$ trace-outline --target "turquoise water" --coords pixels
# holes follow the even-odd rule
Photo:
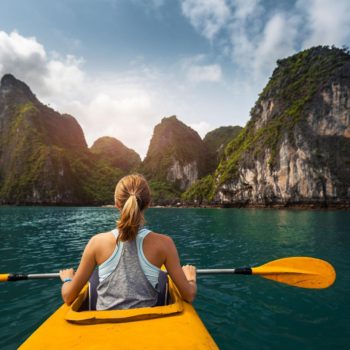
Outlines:
[[[221,349],[347,349],[350,343],[350,213],[346,211],[300,211],[241,209],[149,209],[147,213],[148,226],[155,231],[170,234],[178,247],[182,263],[190,263],[202,268],[235,267],[249,265],[259,265],[278,258],[292,256],[314,256],[331,262],[337,271],[337,280],[333,286],[325,290],[308,290],[288,286],[254,276],[198,276],[199,291],[195,306],[201,318]],[[11,272],[35,273],[55,272],[64,267],[77,266],[84,246],[93,234],[112,229],[117,215],[113,208],[13,207],[0,207],[0,273]],[[60,304],[60,282],[56,280],[31,281],[0,283],[0,349],[16,349]]]

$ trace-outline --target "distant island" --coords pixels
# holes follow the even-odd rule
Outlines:
[[[244,128],[237,126],[225,126],[211,131],[202,140],[198,133],[173,116],[164,118],[155,126],[146,157],[143,162],[137,153],[113,137],[103,137],[95,141],[92,147],[88,148],[82,129],[74,117],[66,114],[62,115],[40,102],[25,83],[18,80],[10,73],[2,77],[0,88],[0,205],[107,205],[112,203],[115,184],[123,176],[131,172],[141,172],[149,180],[153,197],[153,205],[170,206],[269,207],[321,207],[350,208],[350,53],[345,49],[318,46],[277,61],[277,66],[251,111],[250,119]]]

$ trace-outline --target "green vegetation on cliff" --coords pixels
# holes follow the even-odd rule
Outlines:
[[[92,153],[88,150],[81,127],[73,117],[68,115],[62,115],[43,105],[38,101],[27,86],[10,75],[6,75],[2,78],[0,89],[6,91],[4,94],[0,93],[0,204],[95,204],[112,203],[115,184],[124,173],[121,169],[112,166],[107,161]]]
[[[160,205],[166,205],[175,204],[181,197],[181,192],[175,188],[174,187],[171,183],[162,181],[152,180],[153,179],[149,180],[149,184],[151,191],[151,196],[153,204]]]
[[[107,137],[102,137],[95,141],[92,147],[90,148],[91,152],[97,155],[101,158],[105,160],[109,163],[114,167],[121,169],[126,172],[129,172],[134,170],[140,166],[141,162],[140,156],[133,150],[128,148],[122,143],[118,140],[114,138],[105,136]]]
[[[182,199],[186,201],[196,201],[196,204],[202,204],[203,201],[209,201],[209,202],[213,200],[214,192],[214,180],[212,175],[208,175],[205,177],[200,179],[193,184],[187,191],[182,194]]]
[[[215,170],[219,163],[226,147],[228,143],[234,139],[240,132],[243,128],[240,126],[223,126],[225,127],[220,127],[207,133],[204,138],[203,141],[206,146],[208,154],[207,157],[208,169],[211,173]]]
[[[291,143],[295,142],[294,136],[295,126],[301,128],[306,119],[309,106],[319,91],[337,75],[345,63],[350,61],[350,56],[346,50],[324,47],[315,47],[301,52],[288,58],[279,61],[268,84],[264,89],[251,112],[252,117],[238,137],[229,143],[225,151],[225,155],[217,170],[217,176],[220,184],[235,176],[241,162],[250,162],[263,154],[267,149],[270,153],[269,165],[272,170],[275,165],[276,155],[279,149],[281,137],[287,134]],[[261,123],[261,117],[265,110],[273,107],[273,112],[268,123]],[[261,124],[257,128],[257,122]]]
[[[277,66],[251,112],[251,118],[243,130],[233,139],[228,143],[221,160],[213,176],[213,180],[202,180],[196,183],[184,194],[184,198],[191,200],[203,198],[207,200],[213,199],[217,190],[221,185],[237,178],[239,171],[242,167],[247,168],[254,168],[255,161],[263,159],[266,153],[270,156],[268,162],[271,172],[278,166],[277,154],[281,146],[281,141],[287,134],[290,144],[295,145],[297,135],[303,135],[307,138],[307,117],[311,107],[320,105],[320,92],[327,86],[331,86],[333,81],[341,79],[350,63],[350,53],[345,49],[332,48],[319,46],[309,49],[277,62]]]

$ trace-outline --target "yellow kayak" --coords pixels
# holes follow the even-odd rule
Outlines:
[[[192,305],[182,300],[178,291],[170,279],[169,284],[169,290],[172,303],[168,305],[127,310],[97,311],[81,311],[88,298],[88,285],[84,288],[71,306],[63,305],[53,314],[20,346],[20,350],[33,349],[85,349],[219,349],[203,324]]]

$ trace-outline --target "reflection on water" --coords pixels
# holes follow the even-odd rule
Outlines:
[[[350,338],[350,279],[349,275],[350,259],[350,217],[347,211],[324,211],[237,209],[150,209],[147,213],[147,224],[153,231],[170,234],[177,245],[182,262],[194,264],[199,268],[236,267],[250,265],[259,265],[278,258],[290,256],[312,256],[331,261],[337,271],[337,281],[333,287],[322,291],[299,289],[252,276],[198,276],[199,289],[195,307],[221,349],[327,349],[331,348],[346,349]],[[0,255],[0,272],[55,272],[64,267],[77,266],[84,246],[93,234],[109,230],[114,227],[117,214],[113,208],[82,208],[24,207],[14,208],[0,207],[1,236]],[[60,305],[60,282],[55,280],[3,283],[0,287],[1,317],[0,322],[1,332],[0,349],[14,349]]]

